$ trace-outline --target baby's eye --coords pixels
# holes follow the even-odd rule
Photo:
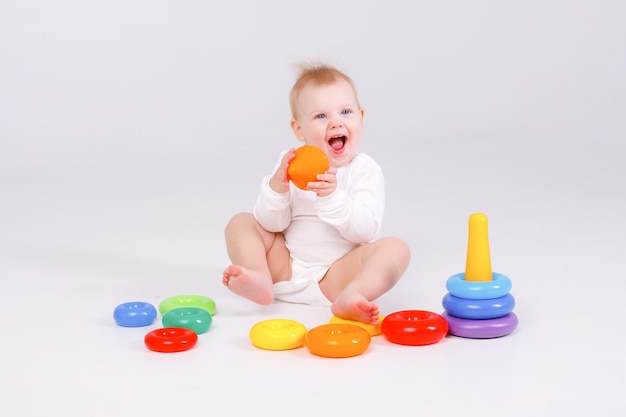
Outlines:
[[[341,111],[342,115],[347,115],[353,112],[352,111],[351,109],[345,109]]]
[[[324,114],[319,114],[315,117],[318,119],[322,119],[326,118],[326,115]]]

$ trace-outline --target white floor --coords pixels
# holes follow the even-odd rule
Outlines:
[[[436,66],[447,59],[427,48],[430,70],[420,65],[389,75],[385,66],[367,67],[367,57],[345,58],[363,86],[367,133],[363,149],[379,160],[387,175],[388,195],[384,234],[402,236],[412,247],[412,265],[398,285],[378,300],[384,314],[411,308],[441,312],[446,278],[465,269],[468,215],[481,211],[488,216],[492,267],[512,278],[519,328],[507,337],[479,341],[449,336],[435,345],[415,347],[396,345],[378,335],[364,354],[347,360],[315,357],[305,347],[289,351],[263,351],[252,346],[247,334],[253,324],[268,318],[293,318],[309,328],[329,322],[329,309],[279,303],[263,308],[233,295],[221,285],[221,270],[228,262],[223,243],[222,229],[232,213],[251,209],[259,181],[282,148],[297,145],[288,132],[285,104],[289,83],[288,61],[274,55],[272,63],[281,76],[264,80],[265,67],[249,68],[260,91],[232,91],[240,99],[252,93],[252,109],[235,99],[214,105],[206,90],[181,103],[178,87],[214,88],[199,81],[200,70],[182,71],[193,59],[182,50],[181,63],[158,74],[177,87],[158,91],[163,101],[156,103],[139,77],[112,92],[133,91],[118,99],[110,95],[105,75],[127,80],[116,68],[96,69],[128,42],[122,35],[112,41],[104,35],[109,24],[80,25],[89,41],[99,40],[105,57],[93,63],[70,57],[82,37],[66,37],[75,21],[56,11],[60,55],[50,55],[44,14],[15,5],[19,16],[9,27],[34,54],[48,59],[54,75],[14,62],[3,70],[15,80],[7,86],[0,135],[0,293],[4,299],[0,352],[3,387],[0,393],[1,416],[228,415],[424,415],[500,416],[617,415],[626,405],[625,275],[626,233],[626,88],[624,84],[624,32],[607,5],[604,9],[565,9],[573,23],[557,21],[561,8],[551,5],[546,18],[522,50],[530,83],[496,77],[502,66],[486,77],[473,73],[483,95],[474,92],[469,81],[448,66],[449,88],[412,78],[409,71],[424,70],[437,80]],[[146,349],[142,337],[161,322],[145,328],[119,328],[111,316],[116,305],[128,301],[158,302],[176,294],[208,295],[218,303],[213,325],[190,352],[159,354]],[[533,10],[492,11],[509,24],[492,19],[511,41]],[[182,34],[150,27],[130,33],[131,42],[149,35],[191,39],[195,29],[183,26],[182,11],[171,12]],[[139,6],[118,17],[112,5],[107,16],[128,30],[139,14]],[[406,97],[399,86],[416,82],[418,95]],[[268,104],[266,121],[261,98],[266,88],[275,90]],[[147,70],[152,61],[130,54],[125,57]],[[577,26],[597,29],[585,44]],[[103,76],[93,90],[81,92],[92,80],[88,74]],[[7,44],[3,53],[30,59]],[[66,59],[85,65],[73,73]],[[151,17],[171,24],[168,13]],[[590,53],[598,66],[584,66]],[[235,81],[224,79],[223,93]],[[478,55],[488,57],[487,46]]]

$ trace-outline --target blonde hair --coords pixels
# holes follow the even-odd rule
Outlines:
[[[311,84],[314,86],[327,86],[341,80],[347,81],[352,87],[358,102],[357,90],[354,81],[348,75],[336,68],[328,64],[320,63],[299,62],[295,64],[298,73],[298,77],[290,92],[289,101],[292,117],[296,120],[297,112],[297,103],[300,93],[304,87]]]

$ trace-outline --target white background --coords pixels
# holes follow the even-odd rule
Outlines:
[[[263,1],[4,1],[0,2],[0,293],[4,300],[0,344],[0,414],[15,416],[209,415],[341,415],[615,415],[625,404],[624,278],[626,187],[626,6],[621,1]],[[488,215],[492,268],[511,277],[520,325],[512,335],[488,341],[449,337],[430,347],[399,347],[378,336],[365,354],[346,360],[316,358],[305,348],[284,352],[261,351],[250,344],[248,329],[259,320],[282,317],[298,320],[310,328],[329,321],[328,309],[278,303],[262,308],[232,295],[219,281],[227,261],[222,230],[232,214],[252,208],[261,177],[270,171],[281,149],[299,145],[289,128],[288,92],[296,76],[292,65],[299,60],[321,60],[343,69],[356,81],[366,114],[363,151],[374,157],[385,170],[388,194],[384,234],[400,236],[412,246],[412,264],[399,284],[378,300],[384,314],[411,308],[441,312],[446,278],[465,269],[468,215],[478,211]],[[187,293],[214,297],[218,306],[212,327],[191,351],[168,355],[147,351],[142,338],[150,328],[117,327],[111,316],[116,304],[138,300],[158,304],[164,297]]]

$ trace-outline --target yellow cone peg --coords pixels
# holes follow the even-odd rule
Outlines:
[[[466,281],[491,281],[493,278],[490,256],[490,252],[488,236],[488,221],[486,216],[481,213],[474,213],[469,218],[469,231],[466,263],[465,278]]]

